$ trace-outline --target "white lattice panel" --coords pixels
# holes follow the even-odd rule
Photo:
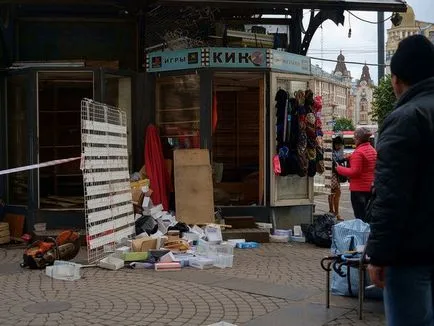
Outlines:
[[[86,230],[89,263],[94,263],[107,255],[107,248],[114,250],[115,244],[124,238],[131,238],[135,232],[133,207],[129,179],[128,159],[127,122],[126,114],[122,110],[89,100],[84,98],[81,105],[82,121],[82,151],[83,159],[82,164],[85,194]]]

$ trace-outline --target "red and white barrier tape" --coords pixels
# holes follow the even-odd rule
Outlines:
[[[75,157],[73,158],[63,159],[50,161],[37,164],[34,164],[26,166],[10,169],[6,170],[2,170],[0,171],[0,175],[2,175],[14,173],[24,171],[46,167],[56,165],[67,163],[73,161],[79,160],[82,158],[80,157]]]

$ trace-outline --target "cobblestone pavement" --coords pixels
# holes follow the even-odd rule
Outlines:
[[[290,285],[301,290],[312,289],[312,295],[303,300],[302,304],[316,304],[323,307],[324,299],[324,273],[319,266],[319,260],[329,251],[306,244],[265,244],[258,250],[236,250],[233,269],[211,269],[199,272],[195,270],[185,269],[180,272],[157,272],[145,270],[131,270],[109,271],[96,268],[83,268],[83,279],[73,282],[54,280],[46,276],[43,271],[15,270],[0,274],[0,325],[60,325],[65,326],[84,325],[207,325],[221,321],[225,321],[239,325],[286,307],[294,302],[284,298],[247,292],[221,288],[219,283],[232,278],[257,281],[259,283]],[[367,325],[376,326],[383,325],[384,319],[381,313],[367,311],[362,322],[357,321],[355,308],[356,300],[332,296],[332,310],[339,307],[345,308],[344,312],[325,325]],[[49,313],[29,313],[32,304],[43,302],[70,303],[70,308],[64,311]],[[0,261],[3,266],[18,266],[22,251],[0,249]],[[215,283],[203,284],[198,280],[183,281],[172,277],[184,276],[188,277],[193,271]]]
[[[18,265],[21,259],[22,249],[0,249],[0,325],[5,326],[61,325],[66,326],[97,325],[136,326],[147,325],[189,325],[207,325],[221,321],[242,325],[302,325],[313,326],[364,325],[377,326],[384,325],[384,315],[379,302],[368,302],[365,307],[364,320],[358,321],[356,308],[358,300],[333,296],[330,311],[334,313],[321,319],[309,319],[310,312],[316,311],[325,316],[324,299],[325,275],[318,264],[329,251],[308,244],[290,243],[286,244],[263,244],[259,249],[235,250],[234,267],[229,269],[211,269],[202,271],[186,268],[178,272],[160,272],[124,269],[117,271],[109,271],[97,268],[83,268],[81,280],[70,282],[51,279],[42,271],[21,270]],[[305,307],[305,314],[294,314],[294,310],[301,310]],[[83,249],[77,260],[81,260],[86,256]],[[300,324],[297,316],[304,320]]]

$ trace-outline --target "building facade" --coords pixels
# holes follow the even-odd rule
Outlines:
[[[348,114],[348,110],[351,105],[351,72],[346,68],[345,59],[341,52],[337,59],[337,64],[335,69],[331,74],[324,71],[318,66],[312,66],[312,72],[315,82],[314,93],[322,96],[323,102],[322,117],[324,128],[330,130],[333,128],[333,121],[339,118],[349,118]]]
[[[369,71],[369,67],[365,64],[362,69],[362,73],[360,79],[356,81],[355,102],[354,121],[356,125],[373,125],[372,116],[372,106],[374,86]]]
[[[412,35],[418,34],[422,34],[429,38],[434,43],[434,23],[416,20],[415,14],[413,9],[409,5],[407,11],[408,12],[401,14],[403,18],[401,24],[398,26],[393,26],[387,30],[386,55],[386,73],[390,74],[390,63],[391,59],[397,48],[400,41],[405,38]]]

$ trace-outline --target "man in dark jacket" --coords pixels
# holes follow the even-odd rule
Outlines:
[[[391,61],[392,82],[395,93],[398,99],[395,110],[386,118],[381,129],[377,147],[378,155],[374,185],[375,193],[367,213],[371,220],[371,233],[366,249],[371,264],[368,269],[372,282],[379,287],[384,287],[384,295],[387,321],[389,326],[434,326],[434,204],[434,154],[434,45],[422,35],[413,35],[401,41]]]

